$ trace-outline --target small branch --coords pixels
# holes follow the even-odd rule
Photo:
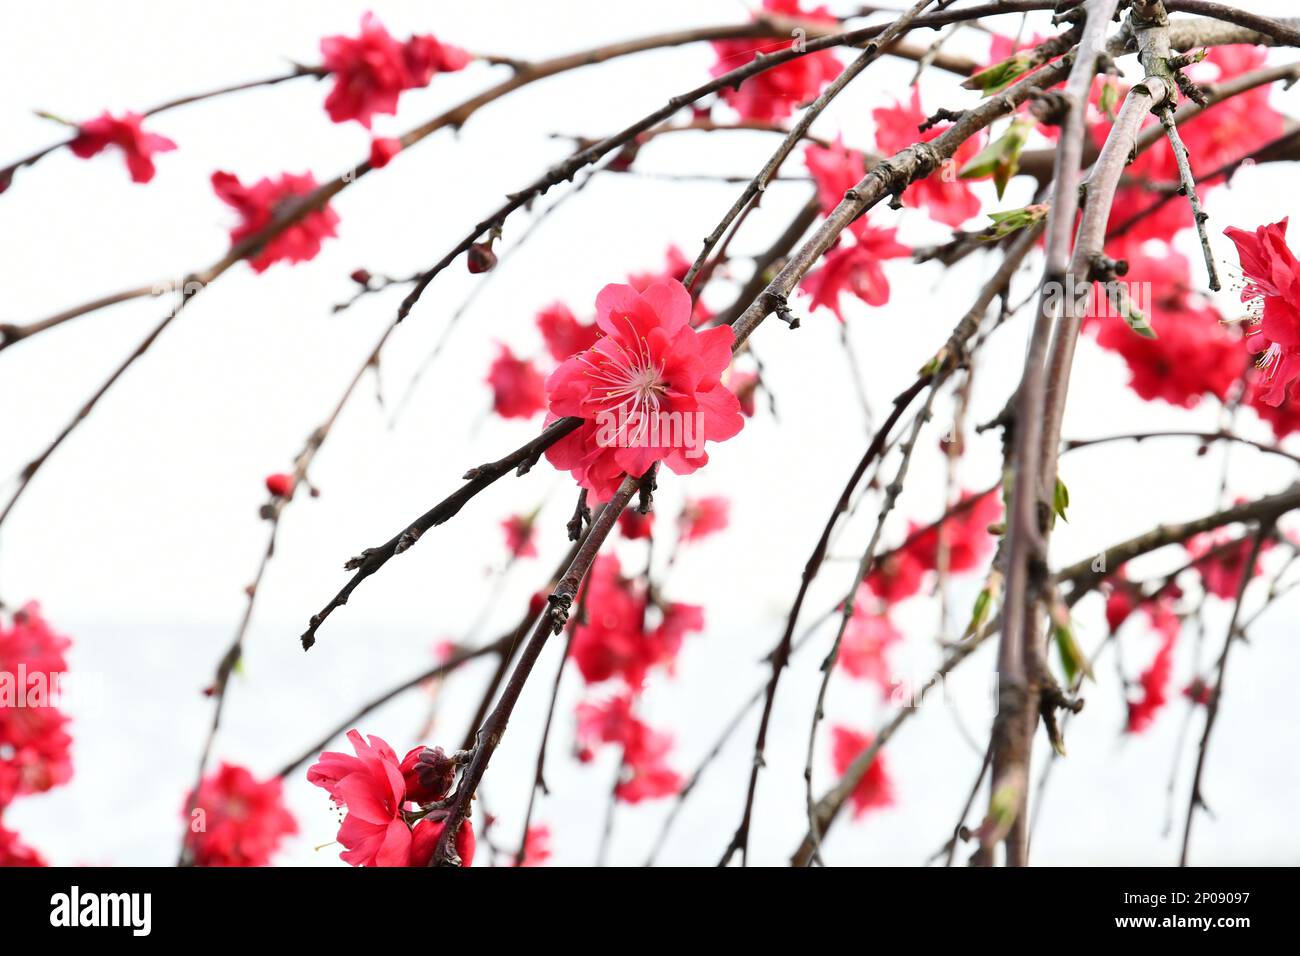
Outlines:
[[[1258,525],[1249,554],[1244,565],[1223,647],[1216,666],[1216,676],[1214,689],[1207,704],[1206,722],[1200,743],[1184,829],[1179,865],[1183,867],[1187,866],[1193,821],[1197,810],[1206,806],[1202,788],[1205,762],[1210,740],[1221,704],[1229,655],[1239,636],[1238,625],[1245,593],[1253,577],[1253,570],[1265,540],[1272,533],[1274,521],[1262,520]]]
[[[625,475],[618,490],[596,518],[568,568],[549,598],[548,603],[503,690],[499,701],[477,734],[471,761],[461,777],[441,835],[430,862],[431,866],[460,865],[454,847],[456,835],[470,812],[470,803],[505,730],[509,718],[537,659],[551,634],[559,632],[563,627],[579,587],[618,518],[638,489],[640,479]]]
[[[885,521],[902,491],[920,432],[929,421],[933,404],[938,392],[937,385],[932,384],[907,439],[900,447],[901,459],[894,478],[885,488],[885,493],[872,535],[859,563],[855,577],[843,601],[839,626],[830,650],[821,664],[822,677],[815,705],[809,734],[804,771],[806,806],[812,843],[812,859],[819,859],[822,832],[819,828],[812,786],[812,770],[816,746],[817,732],[824,715],[825,698],[838,659],[839,651],[856,603],[858,590],[874,566],[879,542],[883,533]]]
[[[1191,170],[1188,151],[1179,133],[1170,108],[1167,103],[1157,113],[1167,135],[1173,151],[1180,177],[1180,193],[1188,197],[1207,268],[1209,288],[1213,291],[1219,291],[1221,287],[1215,264],[1213,251],[1210,245],[1206,228],[1208,217],[1203,208],[1195,187],[1195,180]]]
[[[301,639],[305,651],[314,644],[318,629],[334,610],[344,605],[361,582],[384,566],[391,558],[413,546],[426,531],[454,517],[470,500],[513,469],[520,477],[529,471],[547,449],[580,426],[582,419],[564,418],[554,422],[539,435],[501,459],[469,470],[465,476],[466,484],[407,526],[383,545],[367,549],[347,562],[344,567],[355,572],[350,580],[320,612],[313,616]]]

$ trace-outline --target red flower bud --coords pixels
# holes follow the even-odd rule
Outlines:
[[[277,473],[266,476],[265,483],[268,492],[274,496],[285,498],[292,496],[295,485],[295,480],[293,475],[286,473]]]
[[[444,798],[450,790],[454,781],[456,766],[441,747],[431,748],[420,746],[409,751],[399,767],[406,784],[406,799],[420,804],[427,804]]]
[[[476,274],[486,273],[496,266],[497,258],[490,245],[486,243],[475,243],[469,249],[467,255],[469,273]]]
[[[364,269],[357,269],[351,273],[350,278],[355,282],[363,286],[369,285],[372,277],[368,270]]]

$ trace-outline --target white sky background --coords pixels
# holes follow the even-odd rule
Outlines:
[[[240,264],[202,294],[44,468],[0,536],[0,592],[10,603],[39,598],[54,625],[75,639],[71,665],[104,689],[74,709],[76,779],[51,795],[16,800],[4,820],[57,863],[170,864],[212,703],[200,695],[232,634],[265,543],[262,476],[288,467],[393,314],[402,290],[370,297],[339,317],[329,307],[350,294],[353,268],[403,275],[434,261],[490,209],[569,150],[550,133],[608,134],[704,79],[714,53],[702,45],[639,55],[535,84],[475,115],[459,136],[441,131],[336,199],[341,229],[312,263],[257,274]],[[605,175],[554,215],[482,293],[394,431],[367,380],[339,422],[312,470],[323,496],[297,499],[285,516],[216,753],[268,775],[366,698],[428,666],[435,639],[470,637],[502,558],[500,519],[543,502],[542,557],[515,568],[478,639],[505,630],[563,552],[572,482],[543,464],[524,480],[505,479],[359,588],[305,656],[296,640],[307,619],[345,582],[341,561],[389,536],[455,487],[464,469],[517,446],[539,424],[488,420],[485,375],[497,338],[536,353],[535,310],[558,298],[585,315],[601,285],[659,266],[670,241],[693,256],[740,186]],[[316,63],[320,36],[353,32],[368,5],[398,38],[428,30],[467,49],[536,59],[649,32],[745,18],[735,0],[656,3],[236,3],[28,4],[7,10],[0,48],[0,162],[19,157],[63,134],[31,109],[82,119],[283,71],[287,59]],[[676,767],[689,773],[739,703],[761,683],[801,568],[866,437],[832,314],[807,315],[800,331],[769,322],[754,338],[779,404],[779,423],[764,410],[689,480],[665,475],[657,501],[665,527],[685,492],[733,496],[733,529],[685,552],[665,587],[671,598],[706,605],[708,630],[687,640],[674,680],[654,679],[643,706],[649,720],[677,735]],[[63,150],[20,172],[0,203],[0,320],[27,322],[105,292],[184,274],[221,257],[232,217],[207,182],[218,167],[245,179],[311,169],[322,182],[367,154],[368,136],[358,124],[331,124],[321,106],[328,84],[299,80],[166,112],[147,125],[179,143],[148,186],[133,186],[117,154],[82,162]],[[1298,863],[1295,686],[1294,603],[1271,612],[1235,653],[1205,782],[1216,817],[1197,820],[1194,862]],[[1186,704],[1176,699],[1144,736],[1122,739],[1123,707],[1108,655],[1049,789],[1033,852],[1038,863],[1174,863],[1178,840],[1163,834],[1167,784]],[[1071,561],[1156,524],[1212,511],[1224,454],[1174,440],[1072,453],[1062,463],[1073,507],[1053,538],[1054,561]],[[145,299],[88,316],[0,353],[0,474],[12,474],[39,451],[168,306]],[[839,822],[825,850],[829,863],[922,863],[949,834],[980,762],[949,708],[934,702],[885,751],[899,804],[860,823]],[[891,303],[853,308],[850,327],[878,415],[942,341],[995,263],[982,257],[951,271],[890,261]],[[826,635],[784,678],[756,811],[752,861],[781,864],[804,832],[802,758]],[[612,751],[587,767],[568,756],[579,680],[566,675],[538,820],[552,826],[557,864],[592,863],[614,769]],[[1132,397],[1122,361],[1085,341],[1078,352],[1066,436],[1218,425],[1213,406],[1187,412]],[[663,860],[713,864],[738,822],[755,729],[752,716],[693,797]],[[542,658],[483,785],[502,845],[515,846],[558,652],[552,646]],[[437,279],[383,354],[383,395],[392,401],[475,281],[459,263]],[[1251,168],[1208,200],[1215,250],[1235,265],[1223,226],[1253,227],[1295,211],[1293,167]],[[674,137],[643,150],[639,169],[750,175],[776,144],[775,137],[744,133]],[[819,119],[817,131],[872,147],[870,108],[906,94],[912,63],[877,63]],[[940,512],[944,473],[937,437],[953,406],[944,395],[885,539],[897,543],[908,519],[930,520]],[[399,117],[377,117],[376,132],[394,136],[505,75],[480,64],[403,95]],[[337,865],[328,799],[298,775],[287,790],[302,831],[281,856],[283,863]],[[1023,317],[995,335],[980,361],[971,421],[991,418],[1016,380],[1027,326]],[[807,604],[807,620],[843,595],[877,507],[870,501],[846,530]],[[894,613],[909,638],[896,666],[922,680],[938,660],[933,603],[917,598]],[[774,185],[732,251],[763,250],[807,196],[806,185]],[[618,811],[612,861],[641,863],[668,801]],[[961,721],[983,741],[991,648],[982,649],[953,682]],[[889,711],[867,685],[836,679],[827,722],[873,729]],[[488,666],[450,681],[433,743],[456,746]],[[1229,460],[1234,492],[1276,492],[1293,479],[1279,462],[1238,448]],[[404,753],[429,706],[416,692],[362,723]],[[969,440],[960,483],[978,489],[997,478],[1000,446],[993,433]],[[945,235],[919,211],[872,213],[916,245]],[[930,70],[921,83],[926,107],[969,105],[951,77]],[[1130,677],[1148,664],[1157,642],[1135,625],[1124,637]],[[1198,715],[1177,777],[1175,830],[1181,829]],[[1207,654],[1218,652],[1230,608],[1211,599]],[[1077,615],[1086,648],[1105,636],[1098,602]],[[1178,646],[1174,690],[1195,672],[1190,628]],[[986,210],[1024,205],[1030,186],[1020,181],[1000,204],[987,185]],[[978,582],[969,577],[955,589],[954,617],[965,617]],[[950,49],[983,58],[987,41],[969,32]],[[831,780],[826,737],[816,766],[818,791]],[[625,567],[640,566],[642,549],[620,541]],[[706,299],[725,307],[733,287],[717,282]],[[1275,105],[1300,116],[1296,95],[1275,92]],[[1176,567],[1173,553],[1149,560],[1148,569]],[[507,224],[507,244],[525,227],[522,215]],[[1241,429],[1269,437],[1247,412]],[[1280,0],[1249,7],[1282,16]]]

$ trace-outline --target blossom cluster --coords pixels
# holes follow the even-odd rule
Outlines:
[[[318,71],[334,79],[323,106],[335,124],[355,120],[368,131],[376,114],[395,115],[401,93],[428,86],[435,74],[463,70],[472,60],[470,53],[427,34],[410,36],[404,43],[395,39],[371,12],[363,14],[358,36],[331,35],[320,40],[322,61]],[[258,273],[277,262],[297,263],[311,260],[319,253],[323,240],[337,236],[338,215],[318,194],[319,184],[310,172],[264,177],[247,186],[230,172],[216,171],[210,178],[216,196],[239,212],[239,222],[230,229],[232,247],[239,248],[241,243],[289,216],[295,220],[262,243],[243,251]],[[153,156],[178,149],[172,139],[142,128],[146,116],[130,110],[115,116],[106,110],[99,116],[72,126],[77,130],[67,146],[75,156],[88,159],[112,147],[121,151],[133,182],[149,183],[157,173]],[[371,143],[370,166],[384,167],[402,147],[401,139],[377,136]]]
[[[964,492],[957,503],[942,520],[925,526],[911,521],[903,544],[880,558],[857,592],[841,642],[838,665],[850,678],[869,682],[887,696],[895,682],[888,655],[904,638],[889,616],[891,607],[919,593],[927,579],[940,573],[963,574],[981,569],[990,556],[994,546],[989,528],[1002,518],[1002,504],[995,489],[979,495]],[[893,802],[893,786],[883,757],[877,754],[850,797],[856,817]],[[843,774],[858,756],[872,744],[873,736],[842,726],[832,727],[832,761],[836,774]]]
[[[3,812],[18,797],[43,793],[70,781],[73,771],[68,717],[61,709],[60,681],[68,669],[66,655],[71,641],[54,631],[44,619],[37,604],[31,602],[13,613],[7,625],[0,616],[0,866],[45,866],[41,853],[26,846],[18,835],[3,826]]]
[[[400,759],[386,741],[351,730],[346,736],[355,754],[326,752],[307,770],[307,781],[325,790],[333,804],[344,814],[336,839],[344,848],[339,857],[354,867],[428,867],[445,826],[446,810],[438,804],[446,798],[454,782],[457,761],[440,748],[416,747]],[[466,819],[456,832],[454,848],[462,866],[472,866],[475,850],[475,837],[472,821]]]

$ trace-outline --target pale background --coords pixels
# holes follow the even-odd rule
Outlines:
[[[0,536],[0,591],[10,603],[39,598],[51,622],[74,639],[71,668],[94,678],[103,693],[74,707],[76,777],[69,787],[14,803],[4,820],[56,863],[170,864],[212,703],[200,695],[235,628],[268,528],[256,517],[265,473],[286,469],[392,315],[402,291],[371,297],[339,317],[329,307],[350,293],[353,268],[401,274],[431,263],[498,202],[567,151],[552,132],[599,135],[621,127],[705,78],[714,54],[700,45],[649,53],[539,83],[481,111],[458,136],[444,130],[339,196],[340,234],[312,263],[257,275],[241,264],[201,295],[46,466]],[[501,561],[500,519],[543,502],[542,558],[515,568],[479,639],[509,627],[562,552],[571,484],[544,464],[525,480],[505,479],[362,586],[304,656],[297,639],[307,619],[343,583],[342,560],[383,540],[456,486],[463,469],[512,448],[538,424],[487,422],[484,377],[497,338],[536,352],[535,309],[559,297],[583,315],[601,284],[659,266],[669,241],[693,254],[740,187],[604,175],[554,216],[482,294],[394,431],[367,380],[339,422],[312,471],[324,494],[289,508],[230,698],[216,754],[268,775],[361,701],[427,666],[436,639],[469,638]],[[708,631],[687,641],[674,678],[653,680],[643,710],[679,739],[674,764],[686,774],[739,703],[760,683],[806,556],[865,438],[833,316],[811,315],[796,334],[770,322],[755,338],[779,402],[779,423],[764,410],[691,479],[665,478],[658,500],[665,526],[685,492],[733,497],[733,529],[685,552],[666,587],[671,598],[707,605]],[[148,186],[132,186],[118,155],[80,161],[64,150],[21,172],[0,200],[0,320],[25,322],[110,290],[180,276],[221,256],[232,216],[207,183],[217,167],[245,178],[311,169],[322,181],[366,155],[368,136],[357,124],[332,125],[321,107],[327,85],[301,80],[177,109],[148,124],[179,143]],[[0,37],[0,161],[18,157],[63,134],[31,109],[82,119],[282,71],[288,58],[314,64],[319,36],[355,32],[363,3],[13,4]],[[1216,817],[1197,820],[1194,863],[1298,863],[1295,685],[1294,604],[1273,610],[1235,654],[1205,783]],[[1176,699],[1144,736],[1122,737],[1123,710],[1108,656],[1049,790],[1033,851],[1038,863],[1168,864],[1177,860],[1177,840],[1163,834],[1167,785],[1186,703]],[[886,751],[899,805],[856,824],[839,822],[825,850],[829,863],[922,863],[949,835],[981,758],[957,726],[986,737],[989,647],[954,680],[955,709],[929,704]],[[473,50],[537,59],[638,34],[747,17],[741,2],[370,3],[396,37],[428,31]],[[1189,519],[1214,509],[1223,450],[1193,459],[1194,444],[1172,441],[1075,453],[1062,463],[1074,504],[1053,542],[1054,561],[1074,560],[1163,520]],[[48,441],[167,307],[145,299],[89,316],[0,353],[0,473],[12,474]],[[954,271],[889,262],[893,296],[886,308],[853,307],[852,333],[878,413],[946,336],[994,262],[979,258]],[[781,864],[803,832],[803,757],[824,638],[784,677],[756,811],[752,861]],[[587,767],[569,757],[578,677],[566,674],[538,821],[551,825],[556,864],[592,863],[614,767],[612,750]],[[1216,428],[1214,407],[1187,412],[1134,399],[1121,361],[1087,343],[1080,349],[1066,431],[1072,438],[1140,428]],[[738,821],[755,729],[752,715],[688,806],[663,861],[714,864]],[[515,846],[558,649],[547,649],[483,786],[502,845]],[[458,264],[438,279],[384,352],[383,390],[390,403],[476,280]],[[1294,169],[1252,168],[1208,201],[1217,253],[1236,264],[1222,226],[1252,227],[1294,211]],[[728,134],[655,143],[637,162],[645,170],[751,174],[777,142],[770,135]],[[914,65],[885,61],[852,86],[820,120],[818,130],[870,148],[870,109],[905,93]],[[327,798],[297,775],[286,790],[302,830],[278,858],[291,864],[338,865]],[[502,76],[505,69],[476,65],[403,96],[399,117],[377,117],[377,133],[395,135]],[[1026,327],[1023,317],[992,339],[977,373],[973,422],[991,418],[1017,376]],[[909,517],[930,521],[939,512],[943,479],[936,429],[928,434],[886,538],[898,542]],[[896,613],[909,638],[897,667],[919,681],[937,661],[934,607],[916,599]],[[807,195],[804,184],[773,186],[733,251],[762,250]],[[619,810],[611,860],[639,864],[669,803]],[[832,685],[829,720],[872,729],[889,711],[870,687],[840,679]],[[426,713],[428,699],[412,692],[361,725],[404,753]],[[443,696],[435,742],[457,744],[487,666],[459,674]],[[1278,461],[1239,449],[1231,457],[1232,490],[1250,495],[1282,489],[1293,477]],[[998,440],[971,438],[961,484],[982,488],[998,475]],[[830,563],[809,600],[810,617],[842,596],[854,561]],[[873,213],[917,245],[945,235],[917,211]],[[951,77],[931,71],[922,81],[926,107],[967,105]],[[841,536],[835,555],[854,559],[869,536],[873,502]],[[1130,677],[1150,661],[1156,641],[1137,627],[1125,634]],[[1089,649],[1105,634],[1096,599],[1080,607],[1079,632]],[[1209,651],[1218,652],[1229,608],[1211,600]],[[1191,632],[1179,643],[1174,690],[1193,674]],[[969,32],[950,48],[983,58],[987,41]],[[1177,779],[1177,830],[1191,773],[1187,750]],[[1023,205],[1029,185],[1020,181],[1000,206],[988,192],[985,209]],[[977,583],[957,587],[954,615],[965,616]],[[822,738],[816,789],[830,781],[828,739]],[[1296,95],[1277,91],[1274,103],[1300,116]],[[642,550],[620,542],[626,566],[639,566]],[[1291,8],[1279,0],[1250,7],[1282,16]],[[709,301],[725,306],[731,290],[719,282]],[[1148,568],[1176,567],[1173,553],[1152,558]],[[1242,430],[1268,437],[1248,413]],[[952,415],[941,397],[936,425]]]

